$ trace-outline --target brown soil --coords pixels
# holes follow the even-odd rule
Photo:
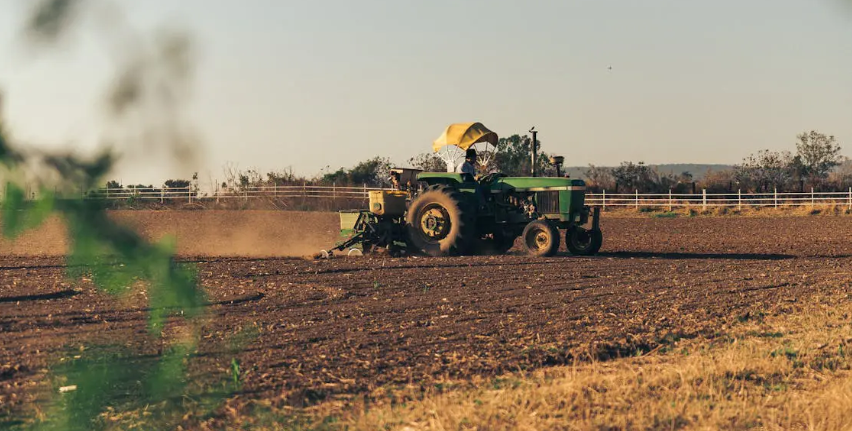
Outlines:
[[[177,211],[118,210],[109,212],[112,218],[119,222],[133,227],[148,240],[159,240],[166,236],[172,236],[177,239],[178,253],[184,255],[237,256],[267,257],[272,256],[298,256],[309,255],[338,241],[339,221],[336,213],[272,211],[255,211],[199,210]],[[37,230],[30,231],[13,241],[0,238],[0,255],[39,256],[64,256],[67,250],[64,225],[54,217]]]
[[[582,258],[563,255],[551,258],[531,258],[514,251],[508,256],[451,258],[360,258],[317,261],[279,257],[232,257],[306,254],[336,239],[335,214],[158,212],[121,215],[154,238],[165,230],[178,233],[182,255],[199,263],[203,283],[214,304],[208,308],[215,318],[205,329],[203,352],[192,368],[198,378],[224,375],[235,356],[246,371],[243,395],[230,401],[237,409],[248,399],[264,399],[277,406],[305,406],[325,400],[348,400],[355,396],[378,396],[389,387],[425,388],[450,381],[469,381],[506,372],[570,363],[577,359],[607,359],[652,349],[675,338],[713,336],[735,321],[760,314],[793,312],[798,301],[816,294],[836,295],[848,292],[852,273],[852,219],[836,217],[649,219],[608,218],[603,221],[604,243],[600,257]],[[145,317],[141,292],[121,301],[95,291],[87,281],[66,281],[62,257],[33,256],[59,254],[58,228],[52,226],[14,243],[0,262],[0,412],[21,414],[38,393],[36,383],[44,379],[46,364],[63,354],[63,347],[101,340],[122,340],[143,354],[156,351],[145,335]],[[258,329],[257,336],[235,354],[221,346],[228,338],[247,326]]]

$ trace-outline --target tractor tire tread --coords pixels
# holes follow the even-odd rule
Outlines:
[[[473,249],[475,230],[475,220],[461,192],[445,185],[435,185],[429,187],[426,191],[412,201],[406,218],[409,234],[408,242],[417,252],[436,257],[469,254]],[[432,201],[438,203],[446,209],[451,219],[451,230],[447,237],[435,243],[431,243],[424,239],[419,232],[417,218],[421,208]]]

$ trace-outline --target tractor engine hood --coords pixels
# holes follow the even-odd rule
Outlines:
[[[492,190],[497,190],[508,191],[512,190],[521,191],[584,191],[586,188],[585,181],[578,179],[546,177],[502,177],[495,180],[491,187]]]

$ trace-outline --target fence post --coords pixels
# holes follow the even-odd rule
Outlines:
[[[187,186],[188,199],[188,203],[192,204],[192,193],[191,186]]]
[[[606,189],[602,190],[602,208],[605,212],[606,208],[606,192],[605,190]]]
[[[668,194],[669,194],[668,198],[669,202],[669,209],[667,209],[671,212],[673,210],[672,195],[672,191],[670,187]]]
[[[215,191],[216,201],[217,205],[220,201],[220,190],[219,188],[220,186],[217,179],[215,186]]]
[[[160,196],[161,198],[161,204],[164,203],[164,198],[166,187],[162,187],[161,190]]]
[[[635,204],[637,210],[639,207],[639,198],[638,189],[636,189],[635,192]]]
[[[815,204],[814,189],[812,186],[811,191],[811,206],[813,207]]]
[[[707,202],[706,189],[702,189],[702,209],[705,210],[706,210],[707,206]]]
[[[849,188],[848,199],[848,206],[849,210],[852,210],[852,187]]]
[[[742,210],[741,192],[741,189],[738,189],[738,210]]]

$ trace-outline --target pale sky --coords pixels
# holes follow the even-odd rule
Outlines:
[[[503,137],[537,127],[545,151],[565,155],[567,165],[614,165],[627,160],[651,163],[736,163],[758,149],[794,150],[795,134],[812,129],[837,136],[846,154],[852,156],[852,8],[838,0],[526,0],[309,0],[118,0],[135,26],[148,32],[161,23],[178,23],[193,33],[198,45],[197,78],[189,114],[202,138],[204,156],[198,169],[202,179],[221,179],[226,162],[263,172],[291,167],[299,174],[313,175],[325,166],[346,166],[375,155],[387,156],[399,164],[418,153],[430,151],[430,144],[450,122],[480,121]],[[95,31],[76,32],[59,53],[31,56],[20,47],[21,13],[29,0],[0,0],[0,86],[5,94],[5,115],[18,138],[47,145],[67,145],[83,150],[94,148],[104,129],[102,97],[113,71]],[[125,162],[115,176],[126,182],[160,183],[168,177],[192,175],[173,172],[156,160]]]

